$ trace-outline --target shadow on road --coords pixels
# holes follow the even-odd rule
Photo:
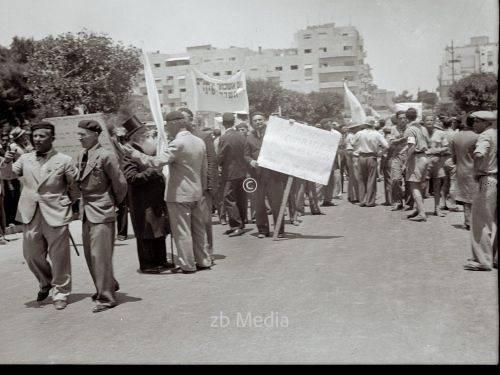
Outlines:
[[[456,229],[466,230],[465,226],[461,224],[453,224],[452,226]]]
[[[345,236],[332,236],[312,235],[305,235],[298,233],[291,233],[289,232],[284,234],[284,238],[283,239],[310,239],[320,239],[318,240],[331,239],[342,238]]]
[[[118,304],[122,304],[130,302],[135,302],[142,301],[142,298],[141,298],[130,296],[129,295],[125,293],[117,292],[116,295],[116,300],[120,303]]]

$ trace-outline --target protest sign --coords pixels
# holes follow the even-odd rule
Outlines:
[[[295,122],[291,124],[289,120],[282,119],[278,117],[270,116],[258,160],[259,166],[274,170],[303,179],[325,185],[328,183],[337,149],[341,138],[340,134],[327,131]]]
[[[55,125],[55,138],[53,145],[56,150],[70,156],[75,160],[82,151],[83,149],[77,137],[78,127],[78,123],[83,120],[94,120],[98,122],[103,130],[99,136],[99,140],[102,146],[114,152],[109,136],[108,130],[104,116],[100,113],[91,114],[59,117],[47,118],[43,120]]]
[[[226,80],[221,80],[212,78],[200,72],[196,68],[192,68],[191,72],[194,89],[194,101],[196,111],[207,111],[223,113],[225,112],[240,113],[249,113],[248,95],[247,94],[245,73],[241,71]]]

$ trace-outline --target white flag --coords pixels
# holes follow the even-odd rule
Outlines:
[[[152,115],[157,129],[158,135],[157,154],[159,155],[162,151],[166,145],[166,137],[164,129],[163,115],[162,114],[160,101],[158,93],[152,71],[150,65],[148,57],[144,49],[143,50],[143,62],[148,98]]]
[[[347,100],[349,104],[351,114],[351,118],[352,124],[363,124],[366,120],[366,116],[365,112],[360,103],[353,93],[348,89],[346,81],[344,81],[344,86]]]

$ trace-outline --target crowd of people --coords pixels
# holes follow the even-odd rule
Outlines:
[[[67,305],[67,297],[71,293],[70,236],[68,226],[77,207],[82,224],[82,236],[85,259],[96,290],[94,312],[104,311],[117,305],[116,296],[120,286],[114,276],[112,259],[115,238],[126,239],[126,220],[129,212],[136,240],[140,272],[146,274],[182,272],[188,274],[210,269],[214,265],[213,214],[217,214],[220,225],[228,225],[223,234],[233,237],[245,235],[247,226],[255,224],[259,240],[271,236],[273,229],[268,216],[277,224],[288,175],[260,166],[258,160],[266,129],[267,116],[259,111],[249,116],[250,125],[237,121],[233,114],[225,113],[222,118],[223,132],[218,129],[201,129],[189,108],[181,108],[165,115],[168,144],[158,154],[156,135],[133,115],[122,124],[122,132],[112,134],[113,150],[100,145],[101,124],[93,120],[80,120],[78,135],[82,150],[76,161],[53,148],[56,127],[44,121],[32,125],[29,130],[18,127],[9,130],[8,137],[2,136],[0,156],[0,241],[5,241],[5,226],[16,221],[23,224],[23,254],[30,269],[40,283],[36,301],[44,301],[51,291],[55,308],[62,311]],[[333,199],[342,199],[346,179],[348,202],[367,208],[376,206],[377,182],[383,180],[385,204],[393,210],[408,210],[408,221],[425,222],[424,198],[433,196],[435,216],[441,217],[463,204],[464,228],[471,231],[471,257],[463,267],[467,270],[487,271],[497,267],[496,214],[497,150],[496,111],[471,112],[463,123],[453,118],[438,117],[432,112],[424,112],[419,120],[416,109],[396,112],[391,119],[377,121],[369,116],[365,122],[342,126],[326,118],[312,125],[328,132],[339,132],[340,140],[327,185],[323,186],[294,177],[287,203],[289,225],[298,226],[307,205],[314,216],[323,214],[320,207],[334,206]],[[178,256],[168,259],[166,241],[170,233]],[[244,186],[249,177],[254,183],[255,191],[249,192]],[[285,236],[285,221],[281,220],[277,238]]]

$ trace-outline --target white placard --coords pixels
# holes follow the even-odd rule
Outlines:
[[[258,160],[260,166],[324,185],[328,183],[337,149],[341,138],[340,133],[336,133],[327,131],[295,122],[291,124],[289,120],[285,120],[278,117],[270,116]]]

